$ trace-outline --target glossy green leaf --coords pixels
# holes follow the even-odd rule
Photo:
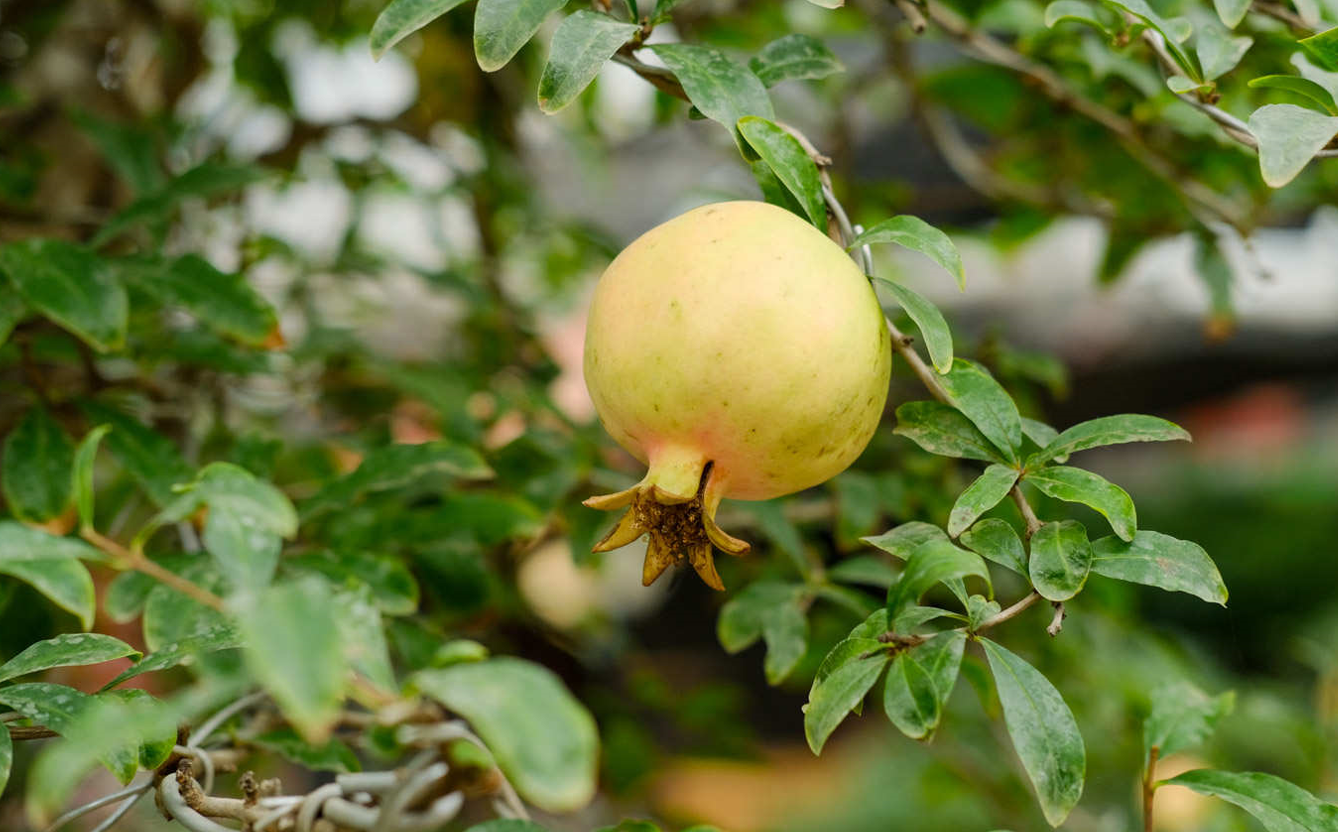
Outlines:
[[[912,320],[920,331],[933,365],[940,373],[950,372],[953,362],[953,345],[951,332],[942,314],[934,304],[901,284],[879,278],[874,278],[893,295],[897,302]]]
[[[142,625],[145,643],[150,651],[158,652],[194,636],[226,628],[230,622],[223,614],[164,584],[158,584],[148,593],[142,618]],[[201,556],[164,562],[160,564],[207,590],[219,594],[227,588],[210,558]]]
[[[1089,471],[1065,466],[1050,466],[1026,474],[1025,479],[1047,495],[1061,500],[1087,505],[1105,516],[1118,536],[1125,541],[1132,540],[1137,530],[1136,513],[1132,498],[1120,487]]]
[[[890,666],[884,688],[884,711],[895,726],[912,739],[928,739],[938,725],[957,678],[967,635],[958,629],[937,634],[924,643],[898,653]]]
[[[0,565],[7,562],[78,559],[98,561],[105,561],[105,556],[99,551],[81,540],[53,535],[9,520],[0,520]]]
[[[1041,451],[1027,460],[1028,467],[1033,467],[1049,460],[1083,450],[1107,445],[1136,442],[1191,440],[1189,433],[1174,423],[1152,416],[1137,414],[1124,414],[1091,419],[1068,428],[1046,444]]]
[[[972,595],[968,597],[967,610],[968,629],[973,632],[978,631],[985,622],[1001,612],[1002,606],[996,601],[987,599],[980,595]]]
[[[906,437],[928,452],[944,456],[971,459],[988,462],[1003,462],[1008,461],[968,418],[954,407],[934,401],[915,401],[900,405],[896,411],[897,424],[893,432]]]
[[[736,125],[739,132],[761,159],[769,165],[779,180],[803,207],[808,218],[817,228],[825,233],[827,222],[826,208],[817,166],[796,138],[769,120],[756,116],[744,116]]]
[[[931,541],[948,541],[948,536],[940,527],[921,521],[912,521],[900,525],[880,535],[862,538],[862,542],[871,545],[904,561],[909,559],[915,550],[925,543]]]
[[[377,17],[370,32],[369,44],[373,57],[378,59],[404,38],[461,4],[465,0],[391,0]]]
[[[808,638],[808,626],[803,604],[806,594],[804,585],[759,580],[745,588],[723,605],[717,621],[717,636],[727,652],[736,653],[750,646],[761,637],[767,644],[767,653],[764,665],[769,684],[777,684],[791,672],[805,652]]]
[[[983,514],[991,509],[1004,499],[1018,479],[1019,474],[1017,470],[1003,465],[995,464],[987,467],[983,473],[964,491],[960,494],[951,511],[947,528],[948,534],[953,537],[959,536]]]
[[[1012,398],[984,368],[973,362],[957,357],[949,372],[941,377],[941,383],[949,395],[952,404],[970,420],[1010,462],[1015,461],[1022,437],[1020,415]]]
[[[804,713],[804,731],[810,748],[814,754],[819,754],[831,734],[850,712],[859,706],[890,660],[884,646],[873,640],[852,640],[853,644],[840,644],[836,647],[844,651],[847,660],[834,663],[829,673],[815,680]]]
[[[1072,713],[1057,690],[1040,672],[1015,654],[987,638],[980,638],[995,680],[1007,729],[1019,757],[1035,789],[1043,814],[1051,826],[1059,826],[1067,817],[1082,795],[1086,769],[1085,746]]]
[[[568,105],[591,83],[605,64],[639,29],[638,24],[620,22],[606,15],[587,10],[579,10],[565,18],[554,33],[550,46],[548,59],[541,76],[538,89],[538,105],[543,112],[554,113]]]
[[[474,27],[475,56],[480,67],[488,73],[503,68],[535,34],[546,17],[566,5],[567,0],[479,0],[475,10]]]
[[[1288,104],[1268,104],[1254,111],[1247,121],[1250,131],[1258,141],[1261,173],[1266,184],[1274,188],[1280,188],[1295,178],[1319,150],[1323,149],[1338,133],[1338,117],[1325,115],[1306,108]]]
[[[415,686],[450,710],[467,720],[487,745],[497,762],[522,797],[549,812],[571,811],[585,805],[595,792],[599,739],[593,717],[552,672],[536,664],[516,658],[502,657],[419,672],[414,678]]]
[[[241,275],[224,273],[200,256],[191,254],[166,263],[157,262],[140,267],[125,267],[122,272],[138,286],[161,303],[185,309],[202,323],[218,333],[250,345],[261,345],[274,336],[278,326],[276,311]]]
[[[1242,808],[1262,823],[1269,832],[1331,832],[1338,829],[1338,807],[1323,801],[1296,785],[1273,775],[1257,772],[1230,772],[1206,769],[1196,769],[1163,781],[1158,784],[1184,786],[1198,793],[1219,798]]]
[[[92,633],[62,634],[52,638],[36,642],[0,666],[0,682],[28,674],[56,667],[91,665],[129,656],[138,659],[142,654],[120,640],[108,635]]]
[[[8,706],[34,722],[48,728],[65,737],[75,734],[80,719],[95,701],[93,697],[73,688],[57,684],[34,682],[0,687],[0,703]],[[119,745],[98,758],[122,783],[128,783],[138,769],[138,742],[131,745]]]
[[[232,514],[237,521],[252,531],[288,538],[296,533],[298,522],[296,511],[288,497],[274,485],[258,478],[239,466],[224,462],[213,462],[203,468],[192,482],[174,489],[178,494],[138,535],[139,540],[145,539],[158,527],[185,519],[202,507],[207,506],[211,514]],[[216,557],[226,556],[211,552]]]
[[[1023,416],[1021,422],[1023,434],[1039,448],[1044,448],[1058,436],[1059,432],[1051,426],[1038,420]],[[1057,459],[1061,462],[1068,460],[1066,455]]]
[[[1321,66],[1330,71],[1338,72],[1338,26],[1298,41],[1299,45],[1303,47]]]
[[[965,272],[960,256],[954,243],[944,232],[916,217],[908,215],[900,215],[878,223],[858,234],[848,247],[852,249],[865,245],[884,243],[893,243],[926,255],[940,265],[952,275],[961,289],[965,290]]]
[[[238,610],[237,623],[244,642],[244,650],[251,672],[269,691],[284,714],[305,739],[321,743],[327,738],[343,702],[348,666],[333,596],[325,582],[316,578],[305,578],[297,581],[273,585],[250,599]]]
[[[201,655],[222,650],[235,649],[242,646],[242,637],[232,623],[224,623],[182,638],[178,641],[160,645],[151,653],[138,661],[104,686],[103,690],[111,689],[130,679],[145,673],[169,669],[179,666],[189,664]]]
[[[1217,722],[1234,710],[1235,692],[1229,691],[1211,697],[1189,682],[1179,680],[1162,684],[1151,693],[1151,708],[1143,726],[1143,751],[1145,769],[1152,750],[1156,748],[1162,758],[1198,746],[1210,737]]]
[[[42,406],[33,406],[6,438],[3,447],[3,463],[0,474],[4,497],[9,509],[17,518],[36,523],[44,522],[62,514],[70,503],[72,495],[74,452],[73,445],[61,427]]]
[[[1321,84],[1304,77],[1293,75],[1279,75],[1275,74],[1254,78],[1248,82],[1248,87],[1257,88],[1278,89],[1306,97],[1317,103],[1331,116],[1338,116],[1338,105],[1332,92]]]
[[[992,591],[992,585],[987,567],[979,555],[960,548],[945,540],[930,540],[915,549],[908,560],[897,582],[889,589],[887,605],[894,629],[898,628],[897,620],[900,613],[909,606],[914,605],[923,594],[936,584],[972,576],[981,578]]]
[[[1206,91],[1211,90],[1214,85],[1210,82],[1196,82],[1186,76],[1180,75],[1172,75],[1166,79],[1166,85],[1171,91],[1182,95],[1201,90]]]
[[[1027,554],[1020,538],[1010,523],[997,518],[986,518],[978,522],[960,535],[959,540],[961,544],[990,561],[996,563],[1024,576],[1028,576]]]
[[[154,579],[142,573],[134,571],[124,571],[115,576],[108,585],[102,600],[103,609],[110,619],[117,623],[127,623],[139,617],[143,610],[149,594],[157,584]]]
[[[369,494],[406,487],[433,476],[445,476],[479,481],[491,477],[493,473],[481,456],[472,448],[447,440],[434,440],[418,444],[397,443],[380,447],[369,452],[354,471],[326,484],[315,494],[301,504],[302,517],[313,517],[333,509],[343,509]]]
[[[766,87],[770,87],[784,80],[809,79],[819,79],[844,71],[844,67],[828,47],[815,37],[799,33],[792,33],[772,41],[763,47],[749,62],[749,66]]]
[[[213,558],[220,572],[228,581],[234,591],[254,590],[270,583],[277,569],[283,538],[269,529],[258,527],[253,518],[228,505],[210,506],[206,519],[201,541],[205,549]]]
[[[331,738],[321,744],[309,743],[290,728],[282,727],[259,735],[248,740],[249,744],[276,754],[309,770],[343,773],[361,770],[357,756],[347,744],[336,738]]]
[[[1110,34],[1109,29],[1095,7],[1083,0],[1053,0],[1046,8],[1044,14],[1044,22],[1047,28],[1052,28],[1058,23],[1065,20],[1077,21],[1093,27],[1106,34]]]
[[[1172,591],[1185,592],[1209,602],[1226,606],[1228,592],[1218,569],[1206,552],[1197,544],[1152,531],[1139,530],[1131,541],[1127,542],[1114,536],[1103,537],[1093,542],[1094,557],[1091,571],[1104,576]]]
[[[103,424],[92,429],[79,444],[74,454],[72,486],[81,529],[92,529],[94,524],[94,466],[96,453],[102,439],[110,429],[109,425]]]
[[[99,352],[121,349],[125,340],[129,311],[126,291],[104,261],[88,249],[66,241],[32,238],[0,246],[0,271],[7,275],[22,296],[27,305],[76,335]]]
[[[161,507],[175,499],[174,485],[192,480],[194,472],[173,442],[124,412],[99,401],[83,400],[79,406],[92,422],[110,424],[111,430],[104,440],[108,449],[120,464],[144,489],[152,501]]]
[[[654,45],[650,47],[675,75],[694,106],[707,117],[721,124],[735,134],[740,118],[751,115],[774,121],[775,114],[765,86],[751,70],[715,48],[698,45],[673,43]]]
[[[57,606],[75,615],[85,630],[91,629],[94,620],[96,599],[93,581],[87,568],[79,560],[44,557],[21,559],[14,550],[5,551],[5,540],[13,537],[0,530],[0,574],[6,574],[30,585]],[[59,541],[69,539],[52,537]]]
[[[1082,588],[1092,567],[1093,551],[1085,528],[1078,521],[1067,520],[1046,523],[1031,537],[1029,574],[1034,587],[1041,596],[1052,601],[1065,601],[1077,594]]]

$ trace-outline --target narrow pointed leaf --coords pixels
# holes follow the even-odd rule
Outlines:
[[[1235,692],[1227,691],[1216,696],[1210,696],[1189,682],[1179,680],[1163,684],[1151,693],[1151,708],[1143,726],[1143,739],[1144,767],[1155,747],[1162,758],[1200,745],[1210,737],[1217,722],[1234,710]]]
[[[813,754],[819,754],[831,734],[853,709],[859,706],[891,659],[877,642],[870,640],[871,645],[855,645],[845,648],[851,650],[865,646],[870,648],[836,667],[819,681],[815,680],[804,714],[805,735]]]
[[[826,210],[817,166],[797,139],[771,121],[757,116],[744,116],[736,124],[740,133],[762,160],[769,165],[779,180],[803,207],[808,219],[820,230],[825,232],[827,223]]]
[[[1218,569],[1206,552],[1197,544],[1152,531],[1139,530],[1130,542],[1111,535],[1093,542],[1092,572],[1108,577],[1160,588],[1169,591],[1186,592],[1208,602],[1226,606],[1228,592]]]
[[[0,469],[4,497],[9,509],[18,519],[41,524],[63,513],[70,503],[72,494],[74,451],[73,445],[61,427],[42,406],[32,407],[12,432],[6,437],[3,448],[3,465]]]
[[[1098,13],[1096,8],[1083,0],[1054,0],[1046,8],[1044,14],[1044,22],[1047,28],[1052,28],[1058,23],[1065,20],[1077,21],[1093,27],[1106,34],[1110,34],[1106,24]]]
[[[195,473],[172,441],[131,416],[100,401],[86,400],[80,402],[80,408],[91,421],[111,425],[111,431],[105,438],[107,448],[124,469],[140,484],[153,502],[160,507],[176,499],[173,486],[192,480]]]
[[[187,255],[166,263],[158,262],[123,269],[123,274],[136,285],[163,304],[183,308],[202,323],[220,334],[250,345],[260,345],[273,337],[278,325],[276,311],[241,275],[224,273],[199,255]]]
[[[0,722],[0,795],[2,795],[7,784],[13,766],[13,748],[12,739],[6,726]]]
[[[852,249],[865,245],[881,243],[894,243],[919,252],[931,258],[951,274],[961,289],[965,289],[965,272],[960,256],[955,245],[947,234],[917,217],[906,215],[900,215],[876,224],[859,234],[848,246]]]
[[[654,45],[650,47],[675,75],[694,106],[707,117],[721,124],[737,135],[737,122],[745,116],[752,115],[774,121],[775,114],[765,86],[751,70],[715,48],[697,45],[675,43]]]
[[[1333,72],[1338,72],[1338,26],[1297,41],[1323,68]]]
[[[1309,792],[1279,777],[1261,772],[1233,772],[1205,769],[1196,769],[1163,781],[1158,785],[1174,785],[1185,786],[1198,793],[1219,798],[1242,808],[1262,823],[1269,832],[1331,832],[1338,829],[1338,807],[1320,800]]]
[[[897,728],[912,739],[926,739],[932,735],[939,723],[958,674],[966,640],[966,634],[959,630],[941,632],[921,644],[899,653],[890,665],[884,689],[884,711]]]
[[[80,443],[75,452],[73,466],[73,489],[81,529],[91,529],[94,523],[94,483],[93,478],[96,453],[102,439],[110,429],[109,425],[103,424],[92,429]]]
[[[1137,531],[1136,512],[1132,498],[1123,489],[1094,473],[1082,469],[1064,466],[1051,466],[1027,473],[1025,479],[1047,495],[1064,501],[1085,504],[1105,516],[1118,536],[1123,540],[1131,541]]]
[[[464,2],[464,0],[392,0],[382,11],[373,24],[369,39],[369,44],[373,57],[378,59],[396,44],[412,33]]]
[[[906,437],[928,452],[944,456],[971,459],[988,462],[1006,462],[1006,458],[966,416],[954,407],[934,401],[918,401],[902,404],[897,408],[895,433]]]
[[[242,638],[236,627],[229,623],[196,632],[177,641],[161,645],[153,652],[138,661],[104,686],[103,690],[111,689],[130,679],[142,674],[169,669],[192,662],[201,655],[222,650],[235,649],[242,646]]]
[[[912,521],[900,525],[880,535],[862,538],[862,542],[869,544],[902,560],[908,560],[913,552],[923,544],[930,541],[949,541],[946,533],[940,528],[932,524],[920,521]]]
[[[992,589],[988,569],[979,555],[960,548],[945,540],[930,540],[914,550],[898,580],[889,590],[887,606],[894,630],[897,626],[897,618],[902,611],[915,604],[923,594],[936,584],[970,576],[980,577]]]
[[[1244,18],[1251,4],[1251,0],[1212,0],[1221,22],[1230,29],[1234,29]]]
[[[103,260],[86,248],[60,240],[27,239],[0,247],[0,271],[9,277],[27,305],[76,335],[99,353],[119,349],[124,345],[129,311],[126,290]]]
[[[484,71],[491,72],[501,69],[535,34],[546,17],[566,5],[567,0],[478,0],[474,21],[474,45],[477,62]]]
[[[901,284],[879,278],[874,278],[891,293],[920,331],[933,365],[941,374],[949,372],[953,364],[953,348],[952,335],[945,319],[936,306],[922,296]]]
[[[805,79],[818,79],[844,71],[844,67],[834,54],[819,40],[811,36],[793,32],[767,44],[750,60],[749,65],[766,87],[770,87],[784,80]]]
[[[1070,427],[1048,442],[1041,451],[1027,460],[1028,466],[1033,466],[1076,452],[1096,447],[1135,442],[1176,441],[1192,441],[1189,433],[1174,423],[1153,416],[1138,414],[1122,414],[1089,420]]]
[[[635,23],[625,23],[589,10],[580,10],[565,18],[554,33],[550,46],[548,59],[541,76],[538,89],[538,104],[543,112],[554,113],[568,105],[592,82],[604,65],[622,45],[628,42],[639,28]]]
[[[1005,454],[1007,461],[1015,461],[1022,435],[1020,415],[1012,398],[984,368],[973,362],[957,357],[948,373],[941,377],[941,382],[948,393],[953,405],[971,420],[999,451]]]
[[[138,659],[142,654],[120,640],[108,635],[93,633],[64,634],[32,644],[0,667],[0,682],[28,674],[57,667],[91,665],[129,656]]]
[[[958,498],[951,511],[947,528],[948,534],[953,537],[959,536],[983,514],[991,509],[1006,497],[1018,478],[1019,472],[1015,469],[1002,465],[995,464],[989,466]]]

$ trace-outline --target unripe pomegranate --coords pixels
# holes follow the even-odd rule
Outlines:
[[[701,206],[651,230],[629,245],[604,272],[596,288],[588,320],[583,362],[586,383],[603,425],[619,444],[650,467],[644,479],[629,490],[587,499],[585,505],[606,511],[631,506],[614,530],[594,550],[616,549],[650,533],[642,580],[648,586],[671,564],[687,561],[710,587],[724,589],[713,561],[712,545],[737,556],[750,545],[723,532],[713,520],[722,497],[761,501],[817,485],[845,469],[864,449],[878,425],[887,393],[891,359],[889,339],[879,304],[866,277],[838,245],[792,213],[764,202],[738,201]]]

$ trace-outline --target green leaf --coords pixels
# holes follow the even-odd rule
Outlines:
[[[99,247],[130,229],[145,223],[160,223],[169,218],[181,200],[191,198],[208,198],[239,190],[270,175],[269,171],[255,166],[210,162],[205,162],[172,178],[160,189],[137,199],[110,219],[93,238],[92,246]]]
[[[893,243],[922,253],[934,260],[952,275],[961,289],[965,290],[965,272],[960,256],[953,242],[944,232],[916,217],[908,215],[899,215],[876,224],[860,233],[847,247],[852,249],[865,245],[884,243]]]
[[[260,588],[271,583],[278,565],[282,543],[281,537],[269,530],[257,527],[252,517],[241,513],[228,505],[212,506],[207,515],[201,541],[205,549],[213,558],[220,571],[234,591],[247,591]]]
[[[1129,543],[1111,535],[1093,542],[1092,571],[1107,577],[1191,594],[1203,600],[1225,606],[1228,598],[1228,592],[1219,571],[1207,553],[1197,544],[1152,531],[1140,530]]]
[[[1338,26],[1298,41],[1299,45],[1303,47],[1321,66],[1330,71],[1338,72]]]
[[[522,797],[548,812],[567,812],[584,806],[594,794],[598,759],[598,736],[594,720],[551,671],[528,661],[510,657],[502,657],[422,671],[414,677],[416,687],[471,724]]]
[[[0,682],[28,674],[57,667],[90,665],[128,656],[138,659],[142,654],[120,640],[108,635],[93,633],[64,634],[32,644],[0,667]]]
[[[229,623],[223,614],[164,584],[159,584],[151,590],[146,600],[142,620],[142,627],[146,645],[150,651],[160,651],[175,643],[196,635],[226,627]],[[162,564],[178,574],[207,590],[217,593],[224,589],[224,583],[210,559],[199,557],[189,557]]]
[[[1261,173],[1266,184],[1274,188],[1280,188],[1292,180],[1338,133],[1338,117],[1324,115],[1303,107],[1287,104],[1268,104],[1254,111],[1247,121],[1250,131],[1258,141]]]
[[[75,497],[81,529],[92,529],[94,525],[94,466],[97,449],[102,439],[110,429],[110,425],[103,424],[91,429],[79,445],[74,453],[72,487]]]
[[[1180,75],[1171,75],[1166,80],[1166,85],[1171,91],[1181,95],[1201,90],[1206,91],[1211,90],[1214,85],[1210,82],[1196,82],[1186,76]]]
[[[355,772],[361,769],[357,756],[349,746],[337,738],[331,738],[322,744],[309,743],[290,728],[284,727],[264,733],[249,740],[249,744],[277,754],[292,762],[314,771]]]
[[[898,616],[903,610],[917,602],[920,597],[934,585],[954,579],[972,576],[980,577],[993,592],[987,567],[979,555],[962,549],[945,540],[930,540],[916,548],[908,560],[897,582],[889,589],[887,606],[894,628],[898,627]]]
[[[880,535],[862,538],[862,542],[869,544],[904,561],[909,559],[916,549],[925,543],[932,541],[949,541],[948,536],[942,529],[932,524],[920,521],[912,521],[900,525]]]
[[[776,500],[740,502],[737,507],[753,516],[763,536],[786,555],[799,573],[805,575],[812,571],[813,566],[805,554],[804,541],[795,525],[785,516],[784,503]]]
[[[1016,454],[1021,445],[1021,421],[1017,408],[1011,397],[983,367],[966,359],[956,358],[949,372],[941,377],[941,383],[949,395],[952,404],[966,416],[1011,462],[1016,461]]]
[[[806,591],[804,585],[765,581],[752,583],[724,605],[717,620],[717,636],[727,652],[738,653],[761,638],[768,644],[764,666],[769,684],[777,684],[792,671],[807,649],[808,625],[804,610]]]
[[[1234,29],[1244,18],[1251,4],[1251,0],[1213,0],[1214,7],[1223,23],[1230,29]]]
[[[558,27],[552,38],[548,59],[539,81],[538,94],[539,108],[546,113],[558,112],[577,97],[594,79],[604,65],[639,29],[637,24],[620,22],[606,15],[581,9],[566,17]]]
[[[76,732],[80,718],[94,703],[94,697],[64,685],[34,682],[18,684],[0,688],[0,704],[5,704],[25,717],[66,737]],[[120,745],[99,756],[99,761],[123,783],[128,783],[138,769],[138,743],[131,747]]]
[[[1059,435],[1057,430],[1044,422],[1024,416],[1021,420],[1023,434],[1040,448],[1044,448]],[[1066,455],[1062,458],[1058,458],[1061,463],[1067,461]]]
[[[566,5],[567,0],[479,0],[475,10],[474,27],[474,45],[477,62],[484,71],[491,72],[501,69],[531,39],[547,16]]]
[[[296,511],[287,496],[275,486],[257,478],[244,468],[225,462],[213,462],[203,468],[192,482],[174,489],[179,495],[145,526],[137,536],[138,541],[146,540],[158,527],[185,519],[203,506],[208,506],[210,514],[231,514],[252,531],[289,538],[296,534],[298,523]],[[210,551],[217,558],[227,555]],[[234,565],[226,564],[226,568],[233,569]]]
[[[1052,601],[1065,601],[1076,595],[1082,588],[1092,567],[1093,550],[1084,527],[1078,521],[1066,520],[1046,523],[1032,536],[1029,574],[1034,587],[1041,596]]]
[[[934,401],[918,401],[901,404],[896,411],[897,424],[893,432],[908,438],[928,452],[944,456],[971,459],[988,462],[1006,462],[1005,458],[967,417],[954,407]]]
[[[980,638],[995,679],[1007,729],[1024,768],[1035,789],[1043,814],[1051,826],[1060,826],[1082,795],[1086,767],[1085,747],[1072,713],[1059,693],[1042,674],[1021,658],[987,638]]]
[[[985,518],[961,534],[959,538],[960,543],[988,560],[1005,567],[1023,576],[1028,576],[1027,555],[1022,543],[1015,529],[1006,521],[996,518]]]
[[[1331,832],[1338,829],[1338,807],[1320,800],[1309,792],[1279,777],[1259,772],[1229,772],[1197,768],[1157,784],[1185,786],[1198,793],[1220,798],[1243,809],[1260,821],[1269,832]]]
[[[1001,611],[1001,606],[997,601],[989,600],[980,595],[972,595],[968,597],[967,610],[967,616],[969,631],[977,632],[986,621]]]
[[[410,486],[432,476],[445,476],[471,480],[480,480],[492,477],[493,473],[481,456],[471,448],[448,440],[435,440],[418,444],[393,444],[380,447],[369,452],[354,471],[327,484],[300,506],[304,518],[314,517],[332,509],[345,509],[365,495]]]
[[[1209,19],[1197,28],[1195,34],[1195,49],[1203,70],[1203,80],[1211,81],[1220,77],[1236,67],[1254,42],[1253,38],[1246,36],[1232,36],[1229,30],[1219,27]]]
[[[817,166],[796,138],[769,120],[755,116],[746,116],[737,121],[737,129],[762,160],[769,165],[778,178],[803,207],[809,220],[820,230],[825,232],[827,223],[826,208]]]
[[[242,275],[222,273],[201,256],[190,254],[168,263],[153,262],[139,267],[124,267],[122,273],[136,285],[163,304],[181,307],[215,332],[253,346],[263,344],[274,336],[278,326],[275,310],[263,297],[250,286]]]
[[[1136,513],[1132,499],[1123,489],[1092,472],[1077,468],[1064,466],[1052,466],[1026,473],[1025,479],[1047,495],[1057,499],[1087,505],[1105,516],[1118,536],[1125,541],[1132,540],[1137,530]]]
[[[987,467],[983,473],[958,497],[951,511],[947,528],[948,534],[953,537],[959,536],[983,514],[995,506],[1006,497],[1018,478],[1019,471],[1004,465],[994,464]]]
[[[340,635],[349,664],[359,673],[384,691],[398,691],[389,655],[389,649],[381,616],[368,586],[360,585],[356,589],[340,592],[335,595],[335,604]]]
[[[1065,20],[1072,20],[1087,24],[1108,35],[1112,34],[1099,15],[1096,8],[1083,0],[1055,0],[1046,7],[1044,14],[1044,23],[1047,28],[1052,28],[1058,23]]]
[[[135,748],[139,767],[151,771],[157,769],[171,754],[177,743],[178,736],[177,723],[167,711],[156,707],[161,704],[146,691],[135,689],[122,689],[101,694],[95,700],[96,707],[92,709],[94,716],[100,711],[107,712],[103,707],[107,701],[120,702],[142,706],[141,714],[157,714],[158,718],[145,724],[146,731],[135,741],[130,741],[124,744]],[[88,719],[89,714],[83,714],[80,721]]]
[[[7,784],[13,766],[13,746],[11,737],[8,728],[0,722],[0,795],[2,795]]]
[[[108,585],[102,602],[104,610],[112,621],[119,623],[127,623],[139,617],[143,610],[149,594],[157,584],[154,579],[142,573],[133,571],[125,571],[115,576]]]
[[[0,271],[8,275],[28,305],[77,336],[99,352],[119,349],[124,345],[129,311],[126,291],[103,260],[86,248],[64,241],[33,238],[0,246]]]
[[[656,0],[655,6],[651,15],[651,21],[657,25],[662,22],[668,20],[672,9],[684,0]]]
[[[146,125],[103,119],[86,111],[74,111],[70,118],[97,147],[112,169],[138,194],[161,186],[165,178],[158,156],[159,149],[153,131]]]
[[[1314,81],[1300,76],[1275,74],[1254,78],[1248,82],[1248,86],[1255,88],[1279,89],[1309,98],[1317,103],[1331,116],[1338,116],[1338,105],[1331,90]]]
[[[830,580],[843,583],[864,584],[880,587],[885,589],[893,583],[899,573],[881,558],[870,555],[862,555],[846,559],[836,564],[827,570],[827,576]],[[871,538],[864,538],[867,542]]]
[[[74,448],[64,431],[41,405],[32,407],[4,442],[2,475],[3,495],[10,510],[18,519],[41,524],[62,514],[71,501]]]
[[[953,362],[953,345],[951,333],[941,312],[931,302],[903,285],[880,278],[874,278],[892,294],[898,303],[920,330],[933,365],[940,373],[950,372]]]
[[[1174,36],[1180,32],[1176,21],[1164,19],[1158,14],[1143,0],[1103,0],[1104,5],[1118,12],[1127,12],[1140,19],[1164,37],[1166,49],[1185,74],[1195,81],[1203,81],[1202,73],[1195,57],[1186,51],[1179,43],[1184,39]]]
[[[774,120],[775,116],[766,88],[754,73],[719,50],[707,46],[672,43],[649,46],[669,68],[682,85],[690,101],[707,117],[723,125],[741,141],[736,131],[739,120],[745,116],[752,115]]]
[[[377,17],[370,32],[369,44],[373,58],[378,59],[401,40],[462,3],[465,0],[392,0]]]
[[[1196,274],[1209,293],[1211,317],[1230,322],[1234,317],[1232,286],[1235,280],[1234,271],[1222,247],[1222,237],[1204,228],[1193,233],[1193,263]]]
[[[549,832],[546,828],[527,820],[504,818],[490,820],[470,827],[465,832]]]
[[[1233,710],[1235,699],[1234,692],[1228,691],[1216,696],[1210,696],[1189,682],[1179,680],[1160,685],[1151,695],[1151,709],[1143,724],[1143,740],[1144,768],[1146,768],[1152,749],[1157,748],[1162,758],[1200,745],[1210,737],[1217,722]]]
[[[0,345],[4,344],[15,326],[25,318],[29,313],[28,309],[14,284],[6,278],[0,269]]]
[[[55,604],[75,615],[85,630],[91,628],[94,620],[96,599],[92,578],[87,568],[75,558],[102,559],[99,552],[74,539],[57,537],[8,521],[0,521],[0,574],[7,574],[29,584]]]
[[[319,573],[336,585],[364,584],[370,589],[373,599],[382,613],[389,615],[410,615],[418,609],[420,593],[418,583],[413,574],[399,558],[358,551],[322,551],[284,558],[284,568]]]
[[[767,88],[785,80],[800,79],[820,79],[844,71],[844,67],[830,49],[818,39],[808,35],[793,33],[772,41],[763,47],[749,62],[749,66]]]
[[[52,560],[56,561],[80,559],[98,561],[106,560],[102,553],[81,540],[53,535],[12,521],[0,520],[0,565],[10,562],[20,562]]]
[[[884,709],[891,722],[907,736],[916,739],[928,739],[937,727],[957,678],[967,636],[960,630],[940,632],[923,643],[899,653],[891,664],[884,687]]]
[[[833,655],[839,648],[848,660],[836,662],[830,672],[815,679],[804,713],[805,735],[813,754],[819,754],[831,734],[850,712],[859,706],[890,660],[884,645],[872,640],[849,639],[834,648]]]
[[[176,497],[173,486],[190,481],[195,472],[182,456],[173,442],[124,412],[95,400],[83,400],[78,404],[90,421],[111,425],[111,431],[106,437],[107,448],[121,465],[145,490],[152,501],[160,507],[172,502]]]
[[[327,738],[342,705],[348,668],[334,600],[326,582],[315,577],[271,586],[249,600],[238,611],[237,619],[251,672],[270,692],[284,714],[305,738],[313,742],[322,742]]]
[[[157,649],[128,668],[104,686],[102,690],[109,690],[134,677],[150,672],[164,670],[191,663],[200,655],[224,650],[242,647],[242,637],[232,623],[224,623],[182,638],[178,641],[162,644]]]
[[[1033,467],[1061,456],[1066,457],[1071,453],[1096,447],[1133,442],[1174,441],[1178,440],[1191,441],[1189,433],[1174,423],[1152,416],[1137,414],[1124,414],[1097,418],[1074,425],[1059,434],[1045,445],[1042,450],[1027,460],[1027,467]]]

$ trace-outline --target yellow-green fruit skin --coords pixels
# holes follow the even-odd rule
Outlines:
[[[865,448],[880,421],[887,394],[891,360],[890,345],[880,306],[867,278],[838,244],[788,211],[762,202],[739,201],[704,205],[648,231],[618,255],[599,280],[591,306],[583,358],[585,381],[603,425],[619,444],[650,467],[647,484],[666,483],[666,490],[685,500],[693,494],[703,464],[711,462],[713,486],[722,496],[748,500],[769,499],[819,484],[846,469]]]

